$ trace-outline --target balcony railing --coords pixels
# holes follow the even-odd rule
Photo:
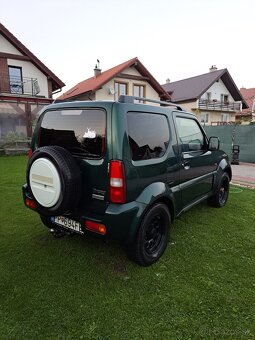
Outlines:
[[[199,102],[199,108],[202,109],[212,110],[225,111],[240,111],[241,109],[241,102],[227,102],[229,101],[224,102],[215,100],[208,100],[200,99]]]
[[[0,77],[0,93],[4,93],[20,95],[26,95],[35,96],[40,93],[40,88],[38,82],[39,81],[35,78],[23,77],[23,78],[11,76],[12,77]]]

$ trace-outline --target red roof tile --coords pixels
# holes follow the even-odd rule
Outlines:
[[[249,107],[246,109],[242,110],[242,114],[246,114],[251,112],[253,107],[253,103],[255,99],[255,88],[251,88],[247,89],[245,88],[241,88],[240,91],[242,95],[247,103]]]
[[[59,97],[58,96],[57,100],[65,100],[73,98],[81,94],[91,91],[93,92],[97,90],[120,73],[129,67],[135,66],[142,76],[148,77],[148,81],[154,89],[158,92],[160,96],[164,97],[166,99],[170,99],[169,95],[149,72],[139,60],[137,57],[136,57],[129,60],[110,69],[103,72],[97,76],[94,76],[85,80],[81,82],[76,85]]]

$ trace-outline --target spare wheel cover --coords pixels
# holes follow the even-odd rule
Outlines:
[[[37,158],[31,166],[29,174],[29,179],[30,187],[34,197],[39,204],[44,207],[49,208],[53,207],[60,199],[61,191],[61,182],[58,170],[55,166],[49,159],[45,158]]]

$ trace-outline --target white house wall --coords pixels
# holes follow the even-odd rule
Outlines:
[[[221,79],[219,79],[219,81],[214,83],[201,97],[201,99],[208,99],[206,93],[209,92],[211,93],[211,100],[216,99],[217,101],[221,101],[221,94],[229,95],[228,96],[229,103],[230,102],[234,102],[234,100],[230,93]]]
[[[197,108],[197,101],[191,101],[193,102],[182,103],[176,104],[179,105],[186,111],[191,112],[193,112],[191,111]]]
[[[38,82],[40,88],[40,92],[37,94],[40,96],[44,96],[48,99],[48,84],[47,77],[36,67],[30,62],[28,61],[23,61],[11,59],[7,59],[8,66],[14,66],[21,67],[22,69],[22,76],[25,77],[31,78],[35,78],[39,81]]]
[[[12,44],[1,35],[0,36],[0,52],[5,53],[15,54],[18,55],[22,55]]]
[[[96,91],[96,97],[95,95],[96,100],[113,100],[115,99],[114,94],[110,94],[110,90],[114,91],[115,85],[114,87],[115,82],[124,82],[128,84],[128,95],[133,95],[133,86],[136,85],[144,85],[145,87],[145,93],[146,97],[152,99],[156,100],[160,100],[159,94],[157,93],[147,81],[130,79],[126,78],[120,78],[116,77],[107,83],[102,87],[102,89]],[[141,76],[141,75],[135,68],[131,67],[123,71],[124,74],[127,74],[137,76]]]

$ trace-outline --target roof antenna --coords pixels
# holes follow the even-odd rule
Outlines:
[[[97,61],[97,62],[95,66],[96,69],[100,69],[100,62],[98,58]]]
[[[97,62],[94,69],[94,76],[97,77],[101,74],[100,62],[98,58],[97,61]]]

